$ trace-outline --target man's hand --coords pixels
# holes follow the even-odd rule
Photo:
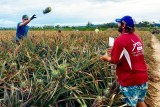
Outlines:
[[[109,57],[107,51],[106,54],[102,56],[100,56],[100,58],[102,61],[106,61],[110,62],[111,61],[111,57]]]
[[[35,18],[37,18],[35,14],[29,19],[32,20]]]
[[[100,56],[100,58],[102,61],[106,61],[108,60],[104,57],[106,56]]]

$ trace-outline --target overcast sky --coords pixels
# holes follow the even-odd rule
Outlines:
[[[124,15],[128,15],[132,16],[135,20],[136,22],[145,21],[156,22],[160,23],[160,0],[0,0],[0,27],[16,27],[17,23],[21,21],[22,14],[26,14],[31,17],[33,14],[37,14],[37,19],[36,19],[29,23],[30,26],[57,25],[85,25],[89,21],[93,23],[94,24],[101,24],[110,22],[114,22],[116,18],[120,18],[124,16]],[[43,15],[42,11],[48,6],[52,7],[52,11],[50,13]]]

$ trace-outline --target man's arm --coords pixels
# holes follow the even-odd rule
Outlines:
[[[32,19],[27,19],[29,20],[26,20],[19,25],[20,26],[24,26],[28,24],[31,20]]]
[[[35,14],[30,18],[31,19],[26,20],[19,25],[20,26],[24,26],[28,24],[29,22],[35,18],[37,18]]]
[[[111,57],[107,55],[109,54],[106,52],[107,53],[99,58],[103,61],[111,62]]]

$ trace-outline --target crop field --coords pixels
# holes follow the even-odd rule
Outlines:
[[[64,31],[61,33],[54,31],[29,31],[29,38],[23,40],[18,54],[14,55],[14,52],[17,45],[14,41],[15,31],[0,31],[0,106],[9,107],[11,106],[16,107],[22,106],[27,107],[33,106],[40,107],[99,107],[103,106],[106,107],[108,106],[115,107],[118,105],[123,105],[122,98],[121,94],[118,92],[117,87],[116,77],[114,69],[110,63],[103,62],[99,59],[101,54],[102,56],[108,47],[108,37],[110,36],[115,37],[119,36],[119,32],[112,30],[108,30],[106,31],[102,31],[97,34],[91,31]],[[153,56],[152,58],[153,49],[151,43],[151,33],[147,31],[138,31],[135,33],[139,34],[144,44],[144,52],[146,61],[148,65],[149,77],[150,81],[154,78],[152,75],[152,71],[156,65]],[[149,91],[147,95],[147,99],[149,102],[149,96],[152,91]]]

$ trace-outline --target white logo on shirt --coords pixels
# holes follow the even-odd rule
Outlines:
[[[137,47],[137,51],[141,51],[143,48],[142,49],[142,44],[139,42],[134,42],[132,39],[133,45],[132,53]]]

